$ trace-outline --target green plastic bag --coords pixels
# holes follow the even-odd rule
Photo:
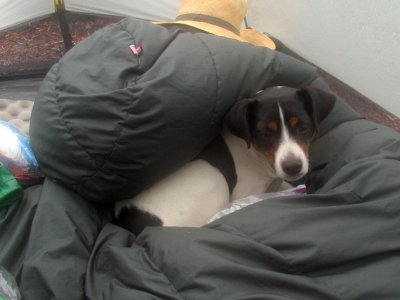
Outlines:
[[[0,163],[0,209],[10,205],[16,202],[22,198],[23,189],[10,172]]]

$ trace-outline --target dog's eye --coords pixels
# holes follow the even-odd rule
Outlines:
[[[301,132],[307,132],[308,131],[308,127],[306,125],[302,124],[299,126],[298,125],[298,130]]]
[[[263,136],[268,138],[269,137],[273,136],[275,133],[274,131],[266,129],[266,131],[265,129],[262,133]]]
[[[291,118],[290,116],[289,123],[292,128],[295,128],[299,126],[299,122],[300,122],[298,117],[294,116],[292,116]]]
[[[274,136],[276,133],[275,131],[268,128],[262,128],[264,129],[260,129],[256,131],[256,134],[260,137],[266,138],[270,138]]]
[[[299,124],[299,126],[297,128],[298,132],[303,135],[308,135],[312,133],[312,130],[309,125],[305,124]]]
[[[256,133],[260,138],[262,137],[267,138],[271,138],[276,135],[279,131],[279,125],[277,121],[270,121],[266,123],[262,122],[260,122],[256,127]]]
[[[263,135],[268,137],[274,134],[278,131],[278,123],[275,121],[271,121],[269,122],[268,122],[266,127],[265,127],[263,131]]]

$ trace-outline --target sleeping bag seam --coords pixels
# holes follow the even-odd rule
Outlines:
[[[113,155],[117,147],[118,140],[119,140],[121,136],[124,129],[124,124],[128,121],[129,117],[133,103],[135,101],[132,101],[129,108],[127,109],[125,114],[126,116],[122,121],[122,122],[118,124],[116,137],[115,138],[113,144],[112,142],[112,147],[105,156],[102,164],[98,166],[92,174],[84,177],[83,179],[82,177],[80,184],[84,186],[89,182],[92,178],[97,176],[104,166],[109,160]],[[115,25],[119,27],[122,31],[126,32],[133,40],[135,39],[125,26],[123,26],[122,21],[119,22],[115,24]],[[138,68],[143,72],[141,68],[140,64],[138,64]],[[134,81],[135,85],[138,79],[137,76]]]
[[[117,146],[117,143],[120,138],[125,127],[126,126],[122,126],[128,121],[132,106],[134,102],[135,101],[131,101],[129,106],[126,110],[125,116],[126,116],[118,125],[118,132],[114,140],[112,147],[108,152],[108,154],[105,158],[103,164],[95,171],[91,177],[96,176],[96,175],[108,161],[112,156]],[[122,22],[118,22],[116,25],[120,27],[122,31],[126,32],[133,40],[135,40],[134,36],[127,30],[127,28],[122,25]],[[136,77],[134,81],[136,85],[137,79],[137,78]],[[141,69],[140,65],[138,63],[138,68]]]
[[[60,77],[59,78],[59,73],[62,62],[62,59],[57,66],[57,70],[55,73],[55,80],[54,89],[55,99],[55,103],[58,107],[58,114],[59,118],[62,123],[69,134],[78,147],[85,153],[90,161],[91,161],[95,164],[94,160],[93,159],[85,148],[80,144],[72,133],[65,120],[62,113],[63,109],[58,100],[60,95],[58,85]],[[74,185],[72,186],[79,185],[81,180],[83,180],[83,178],[79,180],[75,180],[75,184],[71,184]]]
[[[90,176],[86,176],[82,181],[81,185],[85,186],[88,181],[97,176],[97,175],[102,169],[112,156],[117,146],[117,143],[121,136],[123,131],[124,127],[123,125],[126,123],[129,118],[129,117],[131,110],[129,107],[126,111],[125,115],[126,117],[119,123],[118,123],[116,136],[112,144],[112,147],[105,156],[103,162]],[[120,28],[121,30],[125,32],[133,39],[134,39],[132,34],[127,30],[127,28],[122,25],[122,21],[119,22],[114,25],[121,27]],[[136,85],[137,80],[136,77],[134,81]],[[131,107],[134,101],[131,101],[130,106]],[[139,67],[140,69],[140,65],[138,65]]]
[[[139,80],[141,76],[139,74],[141,74],[145,73],[144,72],[141,67],[139,56],[140,55],[134,55],[134,56],[136,59],[137,67],[138,71],[137,73],[133,74],[135,75],[133,79],[134,84],[136,85],[137,81]],[[131,38],[134,43],[138,42],[136,40],[136,39],[126,27],[122,25],[122,21],[119,22],[115,24],[120,27],[122,31],[126,32]]]
[[[337,153],[336,155],[332,156],[329,160],[325,159],[323,161],[319,162],[319,165],[328,164],[323,168],[325,169],[324,173],[326,173],[326,168],[327,166],[331,166],[333,161],[337,162],[343,155],[343,153]],[[360,117],[360,118],[348,120],[341,123],[337,124],[330,129],[328,130],[331,131],[337,129],[341,129],[339,128],[343,126],[343,124],[347,124],[351,122],[355,122],[366,119],[362,117]],[[367,128],[369,129],[364,129],[354,133],[354,136],[359,136],[357,135],[368,133],[376,130],[379,128]],[[348,137],[341,147],[346,148],[352,141],[352,137]],[[340,168],[341,168],[346,165],[347,165],[347,162],[342,161],[342,164]],[[321,137],[319,135],[316,140]],[[361,157],[356,160],[362,159],[362,157]],[[324,184],[324,186],[327,182],[327,180]]]
[[[98,176],[97,175],[107,163],[114,154],[114,153],[117,149],[117,145],[119,140],[121,137],[125,127],[126,122],[128,122],[130,114],[131,114],[132,110],[132,106],[134,106],[135,101],[131,101],[129,106],[126,110],[125,116],[119,124],[118,124],[116,137],[115,138],[112,144],[112,147],[105,156],[102,164],[93,172],[91,176],[84,177],[86,178],[82,180],[82,185],[86,185],[86,183],[94,177]],[[123,20],[119,22],[114,25],[119,26],[121,30],[129,35],[132,39],[133,40],[135,40],[134,36],[128,31],[127,27],[122,24]],[[136,85],[139,76],[137,75],[134,80],[134,85]],[[138,67],[139,71],[143,72],[143,71],[139,63],[138,62]],[[122,179],[124,177],[118,176]]]
[[[314,70],[314,76],[311,78],[306,79],[301,83],[300,83],[299,87],[308,86],[306,85],[311,85],[312,83],[313,82],[319,78],[317,73]]]
[[[169,283],[171,287],[180,298],[181,299],[185,300],[187,298],[184,298],[180,292],[178,290],[170,279],[162,269],[152,258],[150,254],[150,251],[146,248],[144,244],[140,243],[137,242],[137,244],[141,246],[144,251],[146,255],[149,259],[155,268],[157,268],[157,271],[165,277],[165,278]]]
[[[196,35],[201,43],[202,43],[207,50],[210,55],[214,68],[216,80],[217,87],[215,93],[216,91],[216,98],[212,112],[211,117],[209,124],[210,126],[215,125],[218,114],[218,107],[219,107],[222,100],[220,98],[220,94],[221,86],[220,81],[221,83],[221,77],[218,72],[217,64],[216,63],[215,56],[207,44],[200,36]]]
[[[293,84],[295,85],[291,84],[289,85],[293,87],[300,88],[309,85],[313,82],[319,79],[318,73],[317,72],[317,68],[313,65],[309,64],[310,67],[312,67],[312,72],[311,74],[311,69],[307,72],[309,73],[305,79],[304,79],[299,83]],[[277,75],[279,80],[279,75],[285,74],[282,72],[282,68],[284,65],[282,62],[282,55],[275,55],[276,58],[278,70],[277,70],[276,74]],[[282,54],[286,56],[288,55],[282,52],[278,51],[276,53]],[[276,82],[276,76],[273,80],[273,82]]]
[[[252,237],[237,227],[231,224],[223,223],[216,223],[215,226],[211,225],[208,225],[205,227],[215,230],[221,231],[228,234],[240,237],[249,241],[262,245],[265,247],[272,249],[282,257],[286,262],[287,263],[285,267],[288,273],[289,272],[295,274],[302,274],[302,273],[296,265],[294,265],[293,260],[288,257],[270,245],[267,245],[263,243]],[[225,230],[224,227],[230,228],[235,230],[235,232]]]
[[[285,273],[290,274],[296,276],[303,276],[310,282],[317,285],[321,285],[326,288],[329,293],[334,296],[340,299],[346,299],[342,295],[335,290],[335,288],[326,282],[324,282],[317,280],[308,274],[309,273],[307,270],[303,270],[300,266],[296,265],[292,259],[285,255],[274,247],[270,245],[265,244],[252,237],[235,226],[231,224],[223,223],[218,223],[214,224],[211,223],[205,227],[207,228],[223,232],[226,234],[237,236],[263,246],[271,249],[277,253],[281,257],[286,261],[286,265],[280,267],[285,269]],[[231,231],[227,231],[228,228],[234,230],[235,232]]]

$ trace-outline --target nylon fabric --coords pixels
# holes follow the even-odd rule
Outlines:
[[[221,130],[222,118],[235,101],[253,95],[262,88],[278,84],[293,86],[301,86],[317,78],[314,68],[282,54],[263,47],[255,47],[245,43],[204,33],[189,33],[179,30],[171,31],[159,25],[130,18],[101,30],[73,48],[54,66],[45,79],[37,97],[32,114],[30,132],[32,147],[45,175],[71,188],[87,199],[101,203],[110,203],[136,195],[155,182],[194,158]],[[142,52],[136,56],[128,45],[141,45]],[[231,72],[233,60],[235,64],[235,72]]]

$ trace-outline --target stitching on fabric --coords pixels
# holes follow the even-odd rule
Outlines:
[[[262,244],[261,243],[241,230],[234,226],[230,224],[222,223],[218,223],[218,219],[215,225],[211,223],[206,227],[213,229],[221,231],[225,233],[241,237],[247,240],[249,240],[259,244]],[[288,270],[294,273],[299,273],[299,271],[297,267],[293,265],[291,259],[287,257],[275,249],[271,246],[267,246],[263,244],[262,245],[265,247],[271,248],[272,249],[278,253],[283,258],[287,261]],[[223,228],[229,228],[234,230],[235,232],[228,231]]]
[[[288,265],[288,270],[296,275],[300,275],[308,278],[312,283],[319,284],[327,288],[332,295],[341,299],[346,299],[342,295],[338,294],[336,290],[333,286],[329,285],[326,283],[315,279],[309,276],[304,272],[294,265],[291,259],[287,257],[271,246],[267,246],[259,242],[252,237],[245,233],[241,230],[234,226],[230,224],[222,223],[217,223],[215,224],[211,223],[205,227],[211,229],[212,229],[224,232],[224,233],[239,236],[245,239],[250,240],[258,244],[262,244],[264,247],[268,247],[279,253],[280,256],[285,259]],[[225,231],[223,227],[232,229],[236,232]]]
[[[121,136],[124,129],[124,125],[127,121],[128,117],[131,112],[134,105],[132,101],[130,106],[126,109],[126,117],[119,126],[119,131],[114,141],[112,148],[109,153],[104,160],[102,165],[99,166],[92,175],[85,176],[82,180],[80,184],[86,186],[90,179],[96,176],[102,169],[109,159],[114,154],[117,144],[117,142]],[[197,37],[197,38],[205,47],[209,52],[213,63],[217,80],[216,99],[212,113],[210,119],[207,123],[211,126],[215,124],[215,120],[218,112],[217,107],[221,101],[219,96],[220,92],[219,92],[221,88],[219,83],[220,81],[220,77],[218,74],[217,67],[214,58],[214,56],[211,51],[203,40],[197,35],[192,35]],[[132,38],[134,38],[133,36],[122,23],[122,21],[114,25],[121,27],[120,28],[124,31]],[[173,38],[170,43],[166,44],[165,47],[166,49],[174,40]],[[137,83],[137,79],[135,79],[135,84]],[[157,59],[153,62],[156,63]],[[141,68],[140,64],[138,68]]]
[[[210,118],[209,123],[210,127],[216,123],[216,118],[218,114],[218,109],[222,100],[220,98],[221,84],[220,86],[221,77],[218,71],[217,64],[216,65],[215,55],[208,46],[207,43],[200,37],[204,34],[198,33],[200,34],[195,34],[195,35],[208,51],[210,55],[214,67],[217,87],[216,90],[216,100],[214,104],[213,111]]]
[[[59,79],[59,70],[63,62],[61,61],[60,61],[57,67],[55,74],[54,89],[53,89],[55,96],[55,104],[57,105],[58,109],[58,113],[59,119],[62,123],[64,127],[75,142],[83,151],[87,155],[89,160],[93,162],[95,165],[95,161],[84,147],[80,144],[76,138],[72,133],[71,129],[69,128],[68,123],[64,120],[62,112],[62,107],[58,101],[59,99],[59,91],[58,87]],[[75,183],[71,185],[74,186],[79,184],[78,180],[74,180]]]
[[[128,118],[134,101],[132,101],[129,108],[126,110],[125,117],[122,122],[118,125],[117,129],[117,133],[111,148],[108,153],[104,158],[102,164],[98,166],[94,172],[90,175],[83,178],[82,177],[82,182],[80,183],[82,186],[86,186],[90,180],[98,175],[101,171],[105,165],[113,155],[117,146],[117,143],[121,136],[124,128],[124,126],[123,126]],[[115,25],[120,27],[123,31],[133,38],[132,34],[127,30],[127,28],[122,25],[122,21],[115,24]],[[137,81],[137,77],[134,82],[135,82],[135,85]]]
[[[92,175],[84,176],[86,177],[82,179],[80,184],[83,186],[87,186],[87,185],[92,178],[97,176],[101,171],[104,166],[108,161],[114,154],[116,149],[117,143],[121,136],[124,129],[124,124],[126,123],[129,116],[132,111],[132,108],[134,105],[132,100],[130,106],[126,109],[126,113],[125,116],[126,116],[120,124],[118,129],[119,129],[111,149],[110,150],[108,154],[103,161],[103,163],[94,171]],[[115,24],[115,26],[119,26],[121,30],[127,33],[133,40],[133,36],[123,24],[123,20]],[[139,69],[143,74],[145,70],[143,70],[141,65],[138,65]],[[137,78],[135,78],[134,83],[137,84],[137,82],[140,76],[137,76]],[[128,181],[129,180],[125,178],[120,175],[118,177],[123,178]],[[167,43],[166,48],[170,45],[168,44]],[[157,61],[155,59],[154,63]],[[171,40],[172,44],[173,40]]]
[[[311,83],[318,79],[319,79],[319,77],[316,71],[314,71],[314,77],[304,80],[299,86],[301,87],[302,86],[311,85]]]
[[[134,101],[131,101],[130,106],[126,108],[125,118],[119,123],[118,127],[118,131],[114,140],[112,147],[109,152],[105,157],[102,164],[94,171],[92,175],[86,177],[82,180],[81,185],[86,186],[92,178],[97,176],[102,170],[104,166],[114,154],[119,140],[124,130],[125,126],[124,126],[129,118],[129,116],[132,112],[132,108],[134,105]],[[127,27],[123,25],[123,20],[113,25],[120,27],[119,28],[127,34],[133,39],[135,39],[133,35],[128,31]],[[143,75],[144,71],[138,60],[138,66],[139,70]],[[134,84],[136,84],[140,77],[139,75],[133,80]],[[120,175],[117,175],[121,178],[127,181],[129,181],[128,179]],[[164,47],[166,48],[170,45],[168,44]],[[154,63],[158,60],[156,60],[152,63]],[[173,41],[171,39],[171,44]]]
[[[132,104],[133,106],[134,101],[131,101],[130,106],[126,111],[125,116],[125,118],[123,118],[123,121],[119,123],[118,127],[118,131],[115,138],[111,149],[110,150],[108,155],[106,155],[105,160],[104,158],[103,162],[92,176],[93,177],[99,173],[100,171],[112,156],[117,146],[118,141],[121,137],[124,127],[123,125],[126,123],[128,118],[129,118],[129,114],[131,110]],[[128,32],[126,28],[122,26],[121,22],[120,22],[116,24],[118,26],[130,36],[132,37],[132,35]],[[138,79],[135,79],[135,85],[137,80]]]
[[[320,78],[318,75],[316,67],[310,65],[313,69],[313,71],[310,77],[305,78],[302,82],[296,84],[297,87],[300,87],[308,85],[314,81]],[[274,54],[275,56],[276,66],[278,69],[274,78],[273,79],[273,83],[276,79],[276,77],[279,73],[280,76],[282,73],[282,68],[284,64],[282,62],[282,56],[278,56],[277,53],[279,52],[275,52]],[[294,57],[290,56],[289,57],[296,59]]]
[[[104,161],[103,162],[90,178],[94,177],[101,171],[104,166],[114,154],[117,147],[118,142],[122,135],[122,133],[125,127],[124,125],[125,125],[128,119],[135,101],[131,101],[129,106],[126,110],[125,116],[119,124],[118,127],[118,131],[114,140],[112,147],[109,152],[105,157]],[[122,22],[120,22],[114,25],[121,27],[120,28],[120,29],[128,34],[132,39],[134,38],[132,34],[127,30],[127,28],[122,25]],[[135,78],[134,83],[136,84],[138,79],[139,78]],[[141,69],[141,67],[139,64],[139,69]],[[88,179],[85,181],[88,181],[89,177]],[[122,178],[121,176],[118,177]]]
[[[116,24],[114,24],[120,27],[122,31],[126,32],[131,38],[131,40],[136,42],[136,38],[127,30],[127,28],[122,25],[122,21]],[[139,55],[133,55],[136,57],[137,61],[137,65],[139,70],[141,74],[143,74],[142,65],[141,67]],[[137,81],[140,76],[138,75],[137,75],[134,80],[134,81],[136,85]]]
[[[173,283],[167,275],[161,269],[154,261],[152,258],[151,258],[149,249],[146,247],[141,243],[139,244],[136,240],[136,244],[141,247],[151,263],[152,263],[152,265],[159,273],[163,275],[168,282],[169,282],[171,287],[180,298],[184,300],[185,299],[182,295],[174,285]]]

